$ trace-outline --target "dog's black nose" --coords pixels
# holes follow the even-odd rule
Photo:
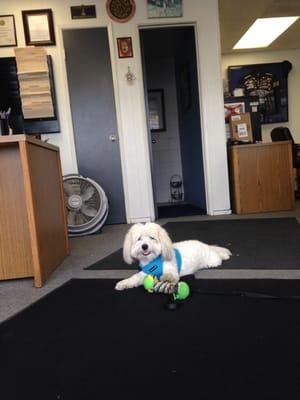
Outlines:
[[[148,245],[146,244],[144,244],[141,246],[144,251],[148,249]]]

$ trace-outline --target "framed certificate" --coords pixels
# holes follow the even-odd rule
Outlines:
[[[30,10],[22,11],[23,22],[25,38],[26,45],[44,46],[47,45],[55,45],[55,38],[53,21],[52,10],[50,9],[43,9],[41,10]]]
[[[4,47],[17,46],[17,40],[16,35],[15,24],[14,15],[1,15],[0,18],[0,47]]]

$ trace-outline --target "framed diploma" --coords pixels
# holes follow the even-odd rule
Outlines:
[[[0,18],[0,47],[4,47],[17,46],[17,42],[15,24],[14,15],[1,15]]]
[[[22,11],[23,24],[24,28],[25,39],[26,45],[44,46],[47,45],[55,45],[55,38],[53,20],[52,9],[43,9],[41,10],[30,10]]]

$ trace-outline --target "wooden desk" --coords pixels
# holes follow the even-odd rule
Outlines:
[[[274,211],[293,210],[295,201],[294,197],[292,155],[291,142],[286,141],[275,142],[245,145],[237,145],[229,147],[230,155],[230,160],[231,194],[233,209],[236,214],[256,213]]]
[[[13,135],[9,136],[0,136],[0,280],[29,277],[34,276],[35,287],[41,287],[55,268],[59,265],[69,252],[66,217],[64,204],[59,149],[55,146],[51,145],[29,136],[23,135]]]

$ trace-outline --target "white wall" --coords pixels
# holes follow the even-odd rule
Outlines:
[[[288,126],[292,133],[296,142],[300,143],[300,98],[299,94],[300,84],[300,50],[289,50],[285,51],[270,52],[263,51],[237,55],[224,55],[222,58],[222,69],[223,79],[227,79],[227,66],[275,62],[281,62],[286,60],[292,62],[292,69],[288,76],[288,91],[289,113],[289,119],[288,123],[266,124],[262,126],[262,137],[263,141],[271,141],[270,132],[276,126]]]
[[[218,14],[218,0],[184,0],[183,18],[165,19],[147,19],[146,0],[136,0],[136,16],[127,23],[115,23],[107,16],[104,0],[96,0],[91,3],[96,5],[97,19],[72,20],[70,14],[70,6],[75,4],[73,0],[49,0],[45,1],[23,0],[11,0],[0,4],[0,14],[15,14],[18,46],[23,47],[25,43],[22,23],[21,10],[51,8],[53,12],[56,37],[56,46],[46,46],[47,53],[52,55],[61,128],[61,134],[50,135],[50,142],[60,147],[63,173],[75,172],[77,168],[63,49],[61,28],[71,28],[104,26],[108,27],[111,52],[121,156],[127,218],[128,222],[144,221],[154,219],[154,212],[147,131],[138,29],[140,25],[195,23],[197,35],[196,39],[199,61],[199,84],[201,104],[201,112],[208,213],[213,214],[227,213],[230,209],[225,134],[223,119],[223,104]],[[116,37],[132,36],[134,57],[126,59],[119,59],[117,54]],[[137,78],[132,85],[125,81],[125,76],[129,66]],[[14,56],[12,48],[0,48],[0,57]]]

